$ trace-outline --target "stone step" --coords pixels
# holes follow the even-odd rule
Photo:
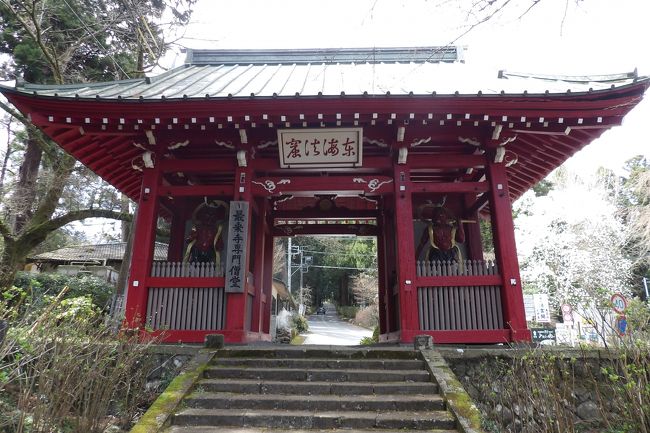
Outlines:
[[[202,379],[197,386],[204,391],[259,394],[327,395],[348,395],[357,394],[361,395],[378,394],[438,394],[438,385],[431,382],[385,382],[381,383],[373,382],[348,382],[334,383],[321,381],[311,382],[276,381],[264,381],[252,379]]]
[[[341,411],[335,412],[317,411],[247,410],[243,411],[204,409],[185,409],[174,415],[173,420],[173,425],[253,427],[280,428],[290,430],[295,428],[310,429],[370,429],[374,428],[393,429],[413,429],[417,430],[436,429],[455,429],[455,421],[450,413],[443,411],[409,412],[357,412]]]
[[[359,369],[345,370],[323,369],[259,368],[221,367],[214,366],[204,370],[204,378],[229,378],[275,380],[304,381],[361,382],[369,381],[376,382],[393,382],[397,381],[418,382],[430,381],[429,373],[424,370],[379,370]]]
[[[216,358],[212,361],[212,365],[220,366],[271,368],[314,369],[369,369],[392,370],[408,370],[423,369],[425,365],[423,360],[409,359],[344,359],[322,358],[280,358],[276,359],[264,358]]]
[[[187,407],[209,409],[253,409],[272,410],[270,409],[309,411],[380,411],[384,412],[395,411],[428,411],[445,410],[444,400],[439,395],[355,395],[351,396],[331,395],[289,395],[269,394],[265,395],[253,394],[209,393],[194,393],[185,398],[184,402]]]
[[[342,348],[339,346],[291,346],[287,347],[261,347],[257,348],[247,347],[229,347],[218,350],[218,358],[270,358],[274,359],[285,358],[309,358],[346,359],[412,359],[421,360],[420,353],[410,349],[398,347],[376,348],[369,349],[365,348]]]
[[[197,389],[208,392],[222,392],[256,394],[279,394],[302,395],[341,395],[398,394],[402,395],[411,394],[438,394],[438,385],[431,382],[343,382],[333,383],[325,381],[299,382],[285,380],[271,381],[265,381],[253,379],[201,379],[197,385]]]
[[[164,431],[167,433],[275,433],[286,432],[286,429],[253,428],[254,427],[220,427],[198,426],[173,426]],[[414,432],[418,430],[394,429],[326,429],[328,430],[314,429],[307,430],[299,429],[291,429],[291,433],[405,433]],[[458,433],[457,430],[437,429],[430,429],[426,432],[433,433]]]

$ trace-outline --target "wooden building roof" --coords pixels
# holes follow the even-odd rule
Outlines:
[[[640,101],[649,83],[648,77],[638,77],[635,72],[602,76],[557,76],[502,72],[486,76],[462,61],[462,50],[455,47],[425,47],[396,49],[189,51],[186,64],[155,77],[106,83],[47,86],[18,83],[15,88],[0,88],[1,92],[59,145],[132,199],[138,199],[144,154],[161,149],[166,181],[169,185],[232,185],[237,149],[247,149],[251,158],[267,160],[263,165],[266,175],[279,174],[276,130],[280,128],[355,126],[364,127],[364,167],[353,169],[361,174],[371,169],[372,158],[397,158],[396,137],[398,128],[405,127],[404,143],[409,149],[409,158],[443,157],[450,162],[447,169],[413,171],[413,182],[457,181],[471,176],[474,182],[483,179],[480,165],[472,171],[453,165],[454,157],[480,155],[485,139],[496,138],[503,142],[515,164],[508,168],[511,199],[518,197],[562,163],[609,128],[620,124],[624,116]],[[212,174],[197,174],[196,160],[222,161]]]
[[[90,261],[98,261],[102,262],[109,261],[122,261],[125,253],[126,242],[115,242],[111,243],[97,244],[80,245],[65,247],[28,257],[31,261],[46,262],[65,263],[77,261],[81,262]],[[156,242],[154,252],[155,260],[167,260],[167,255],[168,245],[164,243]]]

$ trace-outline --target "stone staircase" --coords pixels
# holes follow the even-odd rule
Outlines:
[[[173,417],[167,433],[246,433],[292,431],[365,432],[395,432],[424,431],[440,433],[456,432],[456,421],[448,410],[418,351],[399,348],[375,349],[330,349],[298,347],[292,348],[230,348],[218,351],[191,393],[187,395]]]

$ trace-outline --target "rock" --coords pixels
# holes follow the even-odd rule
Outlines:
[[[285,344],[290,344],[291,340],[291,331],[285,328],[281,328],[277,330],[275,341],[278,343]]]
[[[576,414],[583,420],[594,420],[600,418],[600,411],[598,406],[592,401],[589,400],[582,403],[578,406],[576,410]]]
[[[209,349],[222,349],[224,346],[224,335],[222,334],[206,334],[204,342],[204,346]]]
[[[426,350],[433,349],[433,339],[431,336],[427,335],[418,335],[414,337],[414,349],[417,350]]]
[[[514,419],[513,422],[508,425],[508,431],[513,432],[521,432],[522,428],[522,421],[518,419]]]
[[[162,385],[162,380],[149,380],[151,381],[147,381],[145,385],[145,389],[148,391],[154,391],[160,389]]]
[[[574,389],[573,394],[575,397],[578,403],[582,403],[590,399],[591,395],[590,391],[583,387],[584,386],[576,385]]]
[[[513,420],[513,412],[508,408],[499,404],[496,405],[495,410],[496,415],[501,421],[503,425],[507,425],[511,423]]]

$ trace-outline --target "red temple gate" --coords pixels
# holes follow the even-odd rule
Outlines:
[[[300,234],[354,234],[377,236],[381,340],[410,342],[416,334],[431,334],[437,343],[499,343],[531,340],[525,318],[510,203],[581,148],[614,125],[639,101],[649,82],[632,74],[603,77],[536,77],[502,73],[496,81],[506,87],[521,86],[517,92],[461,92],[443,88],[438,76],[466,68],[455,46],[411,49],[259,51],[190,51],[186,65],[156,77],[108,83],[44,86],[21,84],[14,89],[1,88],[8,99],[63,148],[139,204],[126,307],[126,325],[164,334],[165,341],[201,342],[207,333],[224,333],[227,343],[270,339],[273,237]],[[158,222],[167,221],[171,233],[167,262],[154,262],[153,248]],[[494,257],[484,254],[479,223],[482,219],[491,223]],[[549,82],[555,87],[572,86],[572,91],[544,91]]]

